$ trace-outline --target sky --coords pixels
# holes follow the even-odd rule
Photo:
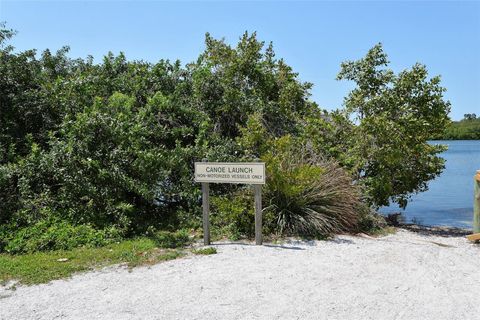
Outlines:
[[[283,58],[298,73],[301,80],[313,83],[312,98],[323,108],[331,110],[341,107],[344,98],[353,87],[352,83],[335,80],[342,61],[362,58],[375,43],[382,42],[391,62],[390,67],[397,72],[410,67],[417,62],[426,64],[431,76],[441,75],[443,86],[447,88],[445,96],[452,104],[451,118],[455,120],[461,119],[465,113],[480,113],[480,1],[463,2],[459,1],[381,1],[336,1],[207,1],[55,1],[14,1],[0,0],[0,21],[6,22],[8,27],[19,31],[11,42],[19,51],[32,48],[56,50],[67,44],[71,47],[70,55],[74,58],[92,55],[98,61],[109,51],[116,53],[123,51],[129,59],[155,62],[161,59],[180,60],[184,64],[195,60],[204,48],[204,37],[206,32],[233,45],[245,31],[256,31],[260,40],[273,43],[277,58]]]

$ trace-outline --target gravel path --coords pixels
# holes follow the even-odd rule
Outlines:
[[[217,244],[218,254],[209,256],[195,256],[135,269],[131,272],[120,267],[77,275],[68,280],[54,281],[48,284],[8,290],[0,286],[0,319],[202,319],[425,319],[480,319],[480,247],[469,243],[462,237],[447,238],[421,235],[401,230],[397,234],[377,239],[342,236],[333,241],[313,242],[294,242],[284,245],[255,246],[246,244]]]

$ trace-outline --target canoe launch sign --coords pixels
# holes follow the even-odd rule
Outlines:
[[[265,184],[265,163],[259,162],[254,162],[248,163],[244,162],[240,163],[230,163],[208,162],[195,162],[195,182],[220,183],[231,183],[254,184]]]
[[[202,162],[195,162],[194,179],[202,184],[202,191],[203,225],[204,242],[205,246],[210,244],[210,232],[209,213],[210,209],[209,194],[209,183],[231,183],[252,184],[254,192],[255,222],[255,243],[260,246],[263,240],[262,231],[262,185],[265,184],[265,163],[259,162],[219,163],[221,162],[207,162],[207,158]]]

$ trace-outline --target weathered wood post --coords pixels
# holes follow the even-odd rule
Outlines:
[[[262,237],[262,193],[261,195],[262,189],[262,185],[258,184],[254,184],[253,186],[254,190],[255,208],[255,239],[256,245],[262,245],[263,240]]]
[[[253,186],[254,190],[255,216],[255,239],[256,245],[262,245],[263,241],[262,230],[262,185],[260,184],[254,184]],[[259,159],[255,159],[256,163],[257,162],[261,161]]]
[[[207,182],[203,182],[201,183],[202,187],[202,199],[203,221],[203,225],[204,241],[204,245],[210,245],[210,240],[209,219],[209,183]],[[203,162],[207,162],[207,159],[202,159]]]
[[[480,233],[480,170],[477,170],[476,174],[474,178],[474,218],[473,225],[474,233]]]

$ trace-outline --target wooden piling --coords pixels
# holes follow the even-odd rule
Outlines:
[[[474,233],[480,233],[480,170],[477,170],[474,180],[474,218],[473,225]]]

